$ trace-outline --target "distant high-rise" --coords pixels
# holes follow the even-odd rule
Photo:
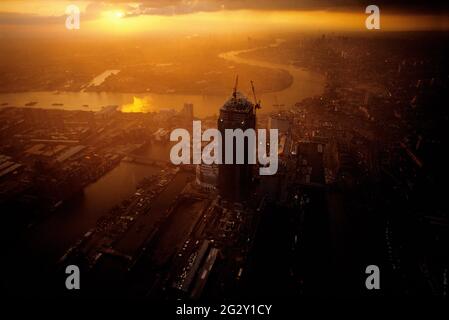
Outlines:
[[[221,108],[218,123],[218,129],[221,133],[223,138],[222,155],[223,163],[219,167],[219,175],[218,184],[221,196],[227,199],[235,201],[240,201],[246,197],[252,178],[252,165],[248,163],[248,143],[245,138],[244,147],[244,164],[236,164],[236,145],[234,140],[234,149],[233,153],[234,159],[233,164],[224,164],[226,155],[225,152],[225,129],[241,129],[244,131],[250,128],[255,129],[255,125],[256,121],[254,105],[245,97],[240,93],[235,90],[232,96]]]
[[[193,104],[191,103],[184,103],[184,108],[183,106],[182,114],[186,120],[188,120],[190,123],[193,119]]]
[[[216,189],[218,176],[218,165],[213,163],[212,164],[208,164],[202,163],[203,164],[198,164],[196,168],[196,183],[205,189],[214,190]]]
[[[284,134],[290,131],[291,125],[292,125],[291,120],[291,116],[290,118],[288,114],[278,113],[272,113],[269,118],[268,121],[268,129],[278,129],[279,133]]]

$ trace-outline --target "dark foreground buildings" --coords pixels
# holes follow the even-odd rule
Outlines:
[[[254,104],[249,101],[245,96],[238,92],[234,92],[232,96],[221,108],[218,123],[218,129],[222,136],[223,141],[222,150],[222,155],[223,163],[219,167],[219,175],[218,184],[221,196],[228,200],[239,201],[246,197],[252,177],[252,165],[248,163],[248,142],[245,138],[244,145],[244,164],[236,164],[236,142],[234,138],[233,151],[233,164],[225,164],[225,159],[226,155],[225,150],[225,129],[241,129],[244,131],[251,128],[255,130],[255,121],[256,123]]]

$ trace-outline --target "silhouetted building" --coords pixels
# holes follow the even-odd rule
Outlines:
[[[218,129],[221,133],[223,141],[222,150],[222,157],[223,163],[219,167],[219,175],[218,184],[221,196],[226,199],[238,201],[244,199],[247,195],[252,178],[252,165],[248,163],[248,142],[245,138],[244,145],[244,164],[236,164],[236,144],[234,138],[233,164],[225,164],[226,155],[225,150],[225,129],[241,129],[244,131],[251,128],[255,130],[255,122],[256,124],[254,105],[245,97],[240,93],[235,91],[233,95],[221,108],[218,123]]]
[[[281,134],[286,133],[290,131],[292,126],[291,118],[289,118],[288,114],[276,113],[272,113],[269,118],[268,125],[268,129],[278,129],[279,133]]]
[[[212,190],[216,190],[215,189],[217,185],[218,173],[218,165],[213,163],[214,164],[207,164],[203,163],[196,166],[196,183],[202,187],[206,189]]]
[[[184,103],[184,106],[181,113],[185,119],[189,121],[190,123],[193,119],[193,104],[191,103]]]

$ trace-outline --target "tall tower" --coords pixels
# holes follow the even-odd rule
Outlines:
[[[223,141],[222,148],[222,154],[223,164],[219,164],[219,169],[218,186],[220,191],[220,195],[224,198],[233,201],[239,201],[245,199],[248,193],[252,178],[253,165],[248,164],[248,142],[245,138],[244,147],[244,164],[236,164],[236,145],[235,141],[233,142],[234,148],[233,154],[234,158],[233,164],[225,164],[225,144],[230,142],[225,142],[225,129],[241,129],[244,131],[250,128],[255,129],[256,120],[255,113],[254,104],[249,101],[244,95],[238,92],[235,87],[232,97],[221,107],[218,122],[218,129],[222,136]]]

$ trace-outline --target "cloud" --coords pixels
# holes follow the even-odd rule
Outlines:
[[[61,10],[61,13],[57,15],[47,15],[18,12],[1,12],[1,4],[0,6],[0,25],[39,25],[60,24],[64,24],[67,17],[65,10]],[[125,12],[132,12],[136,7],[119,0],[120,1],[91,1],[81,13],[83,21],[95,20],[100,16],[102,12],[110,10],[117,10],[119,9]]]
[[[146,0],[142,1],[138,1],[138,5],[127,11],[127,16],[144,15],[175,15],[192,13],[197,12],[210,12],[224,10],[241,10],[245,9],[254,10],[338,10],[353,9],[357,8],[363,10],[367,5],[373,4],[373,0],[270,0]],[[424,0],[398,0],[394,1],[384,0],[375,0],[375,4],[382,8],[396,11],[417,12],[437,12],[446,11],[449,7],[449,2],[445,1],[437,1],[431,2]],[[124,3],[120,0],[117,0],[112,3]]]
[[[64,23],[65,19],[66,19],[66,15],[56,16],[44,16],[32,14],[19,13],[9,12],[0,12],[0,25],[28,25],[43,24],[47,24]]]
[[[402,12],[447,14],[449,11],[449,1],[445,0],[435,1],[430,2],[426,0],[346,0],[133,0],[91,0],[82,14],[84,20],[91,20],[99,17],[102,12],[109,10],[120,10],[124,12],[126,17],[130,17],[144,15],[180,15],[198,12],[212,12],[224,10],[326,10],[334,11],[337,10],[360,9],[363,13],[366,6],[374,3],[381,8],[381,12],[385,9]],[[0,25],[11,24],[44,24],[61,23],[61,19],[65,19],[65,12],[58,16],[43,16],[32,14],[5,12],[0,12]]]

